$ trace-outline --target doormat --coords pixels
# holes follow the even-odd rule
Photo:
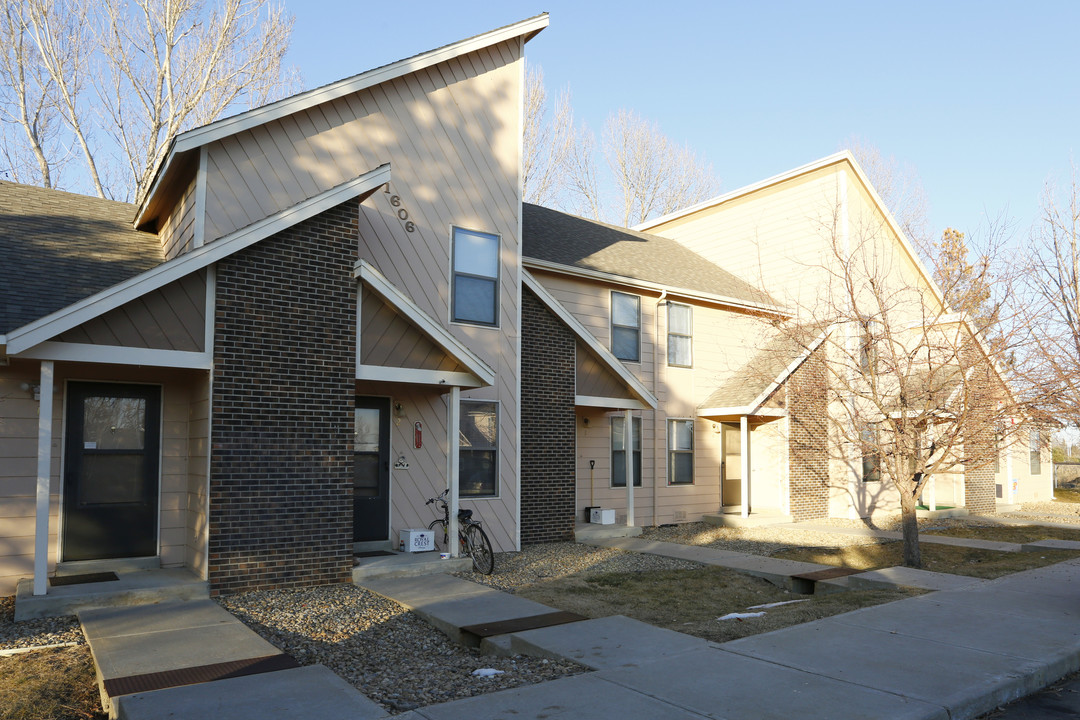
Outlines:
[[[118,581],[119,578],[115,572],[107,572],[87,573],[74,575],[58,576],[50,578],[50,586],[62,586],[101,582]]]
[[[110,697],[203,683],[219,680],[297,668],[300,664],[286,653],[238,661],[230,661],[190,668],[158,672],[104,680],[103,684],[106,694]]]
[[[368,551],[364,552],[354,553],[354,557],[359,558],[375,557],[386,556],[392,556],[398,554],[390,551]]]

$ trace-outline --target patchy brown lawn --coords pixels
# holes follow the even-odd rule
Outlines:
[[[104,720],[108,717],[102,710],[96,684],[94,668],[89,648],[85,646],[38,650],[0,658],[0,720]]]
[[[937,572],[991,579],[1072,559],[1080,555],[1078,551],[1050,551],[1035,553],[998,552],[971,548],[947,546],[922,542],[923,569]],[[773,553],[774,557],[828,565],[856,568],[866,570],[887,568],[902,565],[902,542],[895,541],[890,543],[834,548],[794,547]],[[997,539],[980,534],[971,536],[983,539]]]
[[[762,579],[749,577],[724,568],[707,567],[693,570],[671,570],[648,572],[588,573],[538,582],[516,590],[517,594],[556,608],[595,618],[617,615],[625,615],[643,622],[718,642],[722,642],[803,623],[865,607],[917,595],[918,591],[894,590],[854,591],[808,596],[788,592]],[[728,613],[763,612],[765,616],[738,620],[716,620]],[[802,601],[765,609],[749,609],[754,606],[795,600]]]

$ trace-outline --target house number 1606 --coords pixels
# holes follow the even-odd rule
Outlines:
[[[392,207],[396,208],[396,215],[403,224],[404,229],[410,233],[415,231],[416,227],[413,221],[409,219],[409,211],[402,206],[402,202],[400,196],[396,194],[392,194],[389,183],[384,185],[384,193],[389,195],[389,201]]]

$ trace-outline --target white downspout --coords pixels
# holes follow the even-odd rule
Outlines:
[[[748,416],[744,415],[740,417],[741,449],[741,493],[742,517],[748,517],[750,510],[750,474],[751,462],[750,458],[751,454]]]
[[[33,593],[36,597],[47,594],[48,543],[49,531],[49,490],[51,471],[51,450],[52,442],[54,366],[53,361],[43,360],[40,367],[38,440],[35,528]]]
[[[664,436],[661,427],[660,410],[659,406],[653,412],[652,421],[653,429],[654,449],[652,495],[652,526],[658,526],[658,479],[660,475],[656,468],[661,467],[666,467],[666,444],[661,448],[659,444]],[[667,295],[667,290],[663,289],[657,301],[654,311],[654,364],[653,391],[659,398],[660,355],[659,351],[660,325],[660,307],[664,302]],[[661,466],[662,461],[665,465]]]

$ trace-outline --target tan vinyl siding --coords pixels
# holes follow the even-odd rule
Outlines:
[[[210,377],[208,373],[194,379],[191,386],[188,434],[188,465],[187,492],[185,500],[186,531],[185,536],[185,565],[200,578],[207,578],[206,558],[208,535],[208,492],[210,417]]]
[[[195,192],[196,180],[193,176],[179,202],[162,226],[159,233],[163,251],[166,261],[192,250],[194,246]]]
[[[576,359],[577,368],[576,383],[576,391],[578,395],[611,398],[630,398],[634,397],[623,380],[615,375],[611,370],[601,363],[579,342],[577,346]]]
[[[362,363],[368,365],[448,371],[464,371],[462,366],[379,298],[364,288],[361,301],[361,323],[360,354]]]
[[[204,349],[205,337],[206,271],[199,271],[142,296],[60,335],[57,339],[66,342],[116,346],[200,352]]]

